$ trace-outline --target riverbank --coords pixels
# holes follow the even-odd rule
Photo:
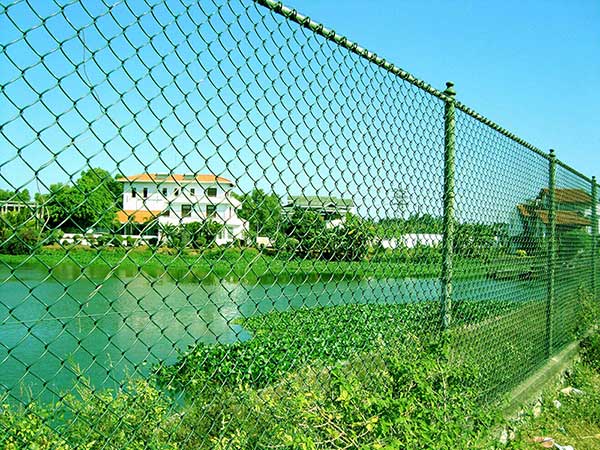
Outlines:
[[[205,355],[199,354],[182,361],[189,370],[185,376],[179,371],[159,374],[160,385],[155,385],[152,378],[132,380],[119,391],[95,391],[84,381],[77,386],[76,393],[53,405],[34,404],[22,409],[4,408],[0,415],[0,427],[7,430],[7,449],[33,445],[42,450],[53,448],[138,448],[187,449],[306,448],[320,449],[351,448],[446,448],[435,443],[452,443],[469,449],[483,438],[493,419],[491,409],[478,403],[477,376],[471,362],[449,357],[447,343],[435,332],[437,307],[432,304],[414,305],[355,305],[267,314],[243,322],[254,334],[250,341],[232,346],[207,346],[212,361],[199,366]],[[479,320],[484,310],[475,304],[464,306],[464,324]],[[50,425],[58,410],[68,412],[54,430]],[[174,377],[178,377],[184,395],[170,395],[176,388]]]
[[[379,279],[390,278],[439,278],[441,274],[441,260],[419,259],[402,262],[374,261],[326,261],[315,259],[298,259],[275,255],[269,255],[252,248],[217,248],[198,251],[163,249],[153,250],[147,247],[129,249],[108,247],[101,249],[81,247],[64,248],[57,246],[43,248],[32,255],[0,255],[0,263],[13,268],[30,262],[45,265],[49,270],[61,265],[76,265],[85,270],[101,270],[110,271],[120,267],[134,272],[139,271],[153,277],[168,275],[177,280],[182,279],[201,282],[222,279],[237,281],[270,283],[278,280],[311,281],[331,281],[337,279],[349,280],[371,278]],[[530,258],[520,258],[512,255],[488,260],[454,257],[454,280],[482,278],[510,267],[517,273],[529,271],[531,266],[537,263]]]

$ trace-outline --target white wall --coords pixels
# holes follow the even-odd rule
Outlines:
[[[144,210],[157,211],[166,209],[169,204],[195,204],[200,203],[205,204],[218,203],[222,202],[226,198],[226,194],[230,189],[224,189],[225,186],[214,183],[187,183],[179,185],[172,182],[167,183],[137,182],[124,183],[123,202],[123,210]],[[204,192],[208,187],[217,189],[217,197],[207,197]],[[136,188],[136,197],[132,197],[132,189]],[[144,198],[144,189],[148,189],[148,196]],[[167,190],[166,197],[163,193],[163,188]],[[191,189],[195,190],[194,195],[191,194]],[[174,194],[177,189],[177,195]]]
[[[413,234],[406,234],[397,239],[396,238],[388,239],[383,239],[379,242],[383,248],[395,249],[400,247],[413,248],[419,245],[433,247],[441,245],[443,240],[443,234],[437,234],[415,233]]]

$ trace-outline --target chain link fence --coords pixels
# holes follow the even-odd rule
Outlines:
[[[443,442],[417,438],[419,426],[443,431],[455,442],[487,425],[472,417],[471,409],[498,399],[570,343],[587,332],[599,317],[596,298],[598,206],[595,182],[459,103],[451,83],[441,92],[372,53],[294,11],[270,0],[196,1],[175,0],[119,2],[13,2],[0,7],[0,112],[0,444],[6,448],[385,448],[445,448]]]

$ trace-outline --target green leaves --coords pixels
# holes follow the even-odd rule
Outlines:
[[[117,209],[121,207],[122,197],[122,185],[113,178],[106,170],[98,168],[90,168],[89,170],[82,172],[80,177],[72,186],[63,184],[55,184],[50,186],[50,193],[40,199],[43,203],[49,217],[51,226],[84,231],[91,227],[102,228],[110,228],[113,223]]]
[[[360,261],[366,257],[375,237],[374,227],[371,223],[352,214],[348,214],[337,223],[331,222],[325,222],[321,215],[314,211],[297,208],[286,220],[284,230],[288,240],[279,245],[285,251],[291,251],[300,257],[309,257],[329,261]],[[295,245],[289,245],[292,239]]]
[[[178,226],[168,224],[161,227],[161,232],[166,240],[166,245],[171,248],[178,249],[183,249],[187,248],[200,249],[214,245],[217,237],[224,226],[210,219],[201,221],[193,222]]]
[[[236,211],[239,217],[249,221],[249,233],[253,236],[259,236],[274,237],[280,230],[282,223],[282,211],[280,199],[276,194],[267,194],[261,189],[254,189],[251,193],[238,196],[242,206]]]
[[[225,345],[198,345],[188,350],[175,365],[158,369],[159,380],[162,384],[187,388],[196,378],[209,379],[215,384],[232,387],[240,385],[263,387],[278,381],[288,373],[310,363],[329,365],[346,360],[359,353],[369,352],[382,346],[400,345],[409,333],[425,333],[436,330],[439,320],[438,304],[434,302],[404,304],[359,304],[275,312],[246,319],[239,323],[254,335],[249,341]],[[506,311],[512,306],[499,302],[456,302],[457,314],[455,320],[457,324],[471,323],[502,310]],[[426,352],[437,353],[439,348],[429,348]]]

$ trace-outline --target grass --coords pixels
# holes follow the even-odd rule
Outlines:
[[[178,251],[167,249],[152,250],[147,247],[139,247],[134,249],[114,248],[93,249],[86,247],[65,248],[56,246],[43,248],[31,255],[0,255],[0,263],[12,267],[30,263],[39,263],[53,269],[66,264],[74,264],[84,269],[109,271],[119,269],[143,271],[151,276],[158,276],[166,272],[176,279],[188,278],[197,281],[223,278],[251,282],[272,282],[277,279],[304,281],[344,279],[385,278],[438,278],[441,274],[441,264],[438,258],[418,258],[409,261],[397,262],[370,260],[352,262],[289,258],[279,255],[268,255],[251,248],[208,249],[203,251]],[[454,257],[454,279],[465,279],[484,278],[490,273],[515,265],[532,264],[528,259],[507,256],[489,260]]]
[[[514,439],[508,443],[507,448],[514,449],[538,449],[543,447],[535,440],[541,438],[552,438],[557,443],[564,446],[569,445],[578,450],[596,450],[600,448],[600,335],[597,331],[593,338],[594,354],[587,358],[584,350],[581,361],[576,364],[557,385],[553,385],[545,390],[540,403],[520,417],[512,421],[510,425],[513,429]],[[581,393],[568,393],[571,388],[577,388]]]

